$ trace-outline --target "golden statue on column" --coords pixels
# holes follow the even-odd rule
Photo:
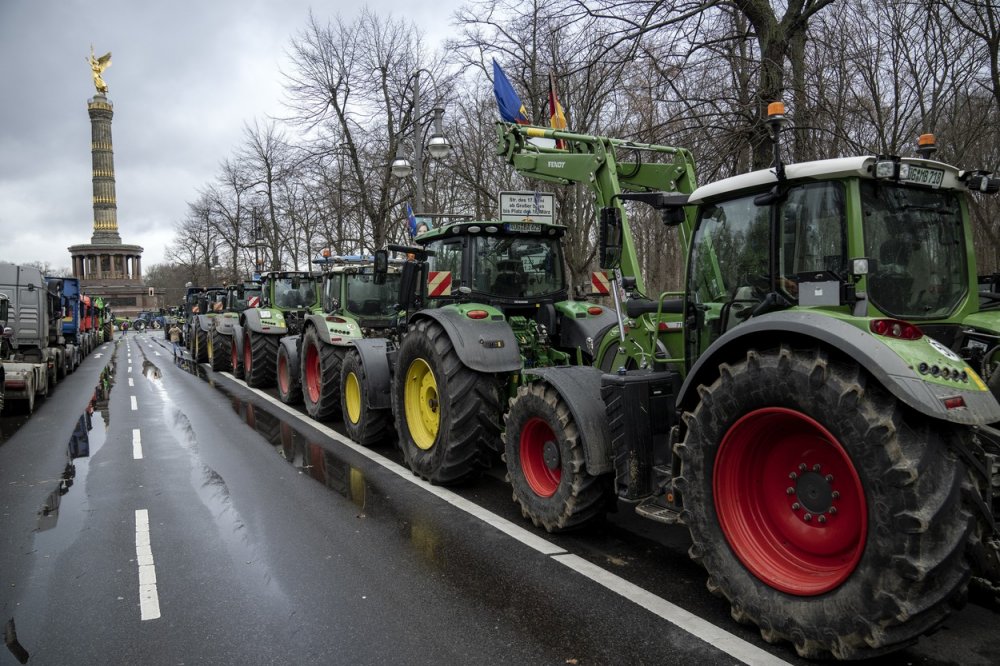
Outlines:
[[[88,60],[91,67],[94,84],[98,93],[108,93],[108,87],[101,75],[105,69],[111,65],[111,51],[98,58],[96,57],[91,44],[91,53]]]

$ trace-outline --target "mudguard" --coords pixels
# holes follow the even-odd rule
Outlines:
[[[287,330],[283,314],[280,310],[271,308],[255,308],[245,310],[241,318],[244,328],[254,333],[263,333],[271,335],[283,335],[287,333]]]
[[[932,344],[927,336],[911,343],[925,345],[921,352],[929,355],[938,354],[941,366],[964,367],[974,379],[968,383],[939,384],[925,381],[915,368],[874,335],[834,317],[805,311],[770,313],[756,317],[722,335],[700,356],[689,372],[678,395],[678,406],[694,402],[698,385],[715,381],[719,363],[733,359],[733,348],[773,347],[781,340],[794,340],[797,345],[809,338],[838,350],[856,361],[894,396],[908,406],[933,418],[968,425],[982,425],[1000,421],[1000,405],[974,372],[955,355],[946,356],[947,349],[936,342]],[[946,409],[944,399],[961,396],[966,404],[964,408]]]
[[[391,407],[391,374],[388,359],[388,341],[383,338],[365,338],[352,340],[352,344],[358,353],[365,372],[367,406],[372,409],[387,409]]]
[[[233,335],[233,329],[238,323],[238,314],[234,312],[229,312],[215,318],[215,329],[219,334],[229,336]]]
[[[198,324],[200,331],[209,332],[212,330],[213,320],[218,319],[220,315],[214,314],[197,315]]]
[[[410,320],[411,325],[422,318],[432,319],[441,325],[448,335],[459,358],[464,365],[474,371],[493,374],[521,371],[522,361],[517,341],[508,323],[504,320],[483,319],[475,320],[466,317],[454,305],[419,311]]]
[[[559,341],[557,346],[563,349],[573,349],[579,348],[587,354],[595,358],[602,336],[602,332],[618,324],[613,309],[602,307],[603,312],[599,315],[588,315],[583,318],[561,314],[559,321]]]
[[[524,373],[529,380],[534,376],[546,382],[556,390],[570,410],[577,427],[583,448],[588,473],[594,476],[614,472],[614,464],[610,444],[611,440],[607,420],[605,405],[601,396],[601,378],[603,373],[599,369],[589,366],[557,366],[553,367],[525,369]]]
[[[233,342],[236,346],[237,355],[241,360],[243,357],[243,352],[244,332],[243,327],[239,324],[235,324],[232,332]]]
[[[334,314],[342,322],[329,322],[324,314],[311,314],[306,316],[303,331],[310,326],[315,328],[318,337],[323,343],[342,346],[350,344],[352,340],[362,337],[361,329],[357,322],[352,318]]]
[[[300,357],[301,335],[291,335],[282,337],[279,341],[279,345],[285,347],[287,352],[289,376],[293,378],[300,378]]]

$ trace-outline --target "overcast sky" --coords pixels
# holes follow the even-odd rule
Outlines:
[[[296,0],[102,0],[0,0],[0,55],[6,66],[0,110],[0,261],[49,263],[54,270],[71,266],[67,246],[89,242],[93,229],[90,135],[87,101],[96,94],[87,60],[92,43],[97,56],[112,51],[112,65],[103,73],[114,108],[113,132],[118,224],[123,243],[144,246],[143,267],[163,262],[175,223],[182,219],[197,190],[218,174],[218,166],[239,144],[245,122],[282,113],[280,68],[291,37],[305,26],[310,7],[322,22],[338,14],[349,20],[364,3],[380,15],[412,20],[427,37],[445,37],[457,0],[331,2]]]

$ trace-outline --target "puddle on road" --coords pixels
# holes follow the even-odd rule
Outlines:
[[[90,457],[102,447],[105,441],[110,420],[108,403],[114,383],[116,365],[113,359],[102,371],[89,403],[77,421],[66,449],[67,462],[57,486],[48,496],[38,514],[36,541],[36,548],[50,556],[52,550],[59,551],[71,543],[82,525],[86,502],[86,483]],[[75,484],[78,488],[72,496],[78,501],[64,505],[63,498]],[[61,516],[63,528],[55,532],[50,532],[60,521]]]

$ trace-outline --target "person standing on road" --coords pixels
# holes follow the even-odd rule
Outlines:
[[[168,331],[169,338],[173,346],[173,350],[175,358],[178,355],[180,338],[181,338],[181,331],[175,322]]]
[[[121,329],[123,333],[123,335],[126,335],[128,330],[129,324],[127,320],[124,320],[121,325]]]

